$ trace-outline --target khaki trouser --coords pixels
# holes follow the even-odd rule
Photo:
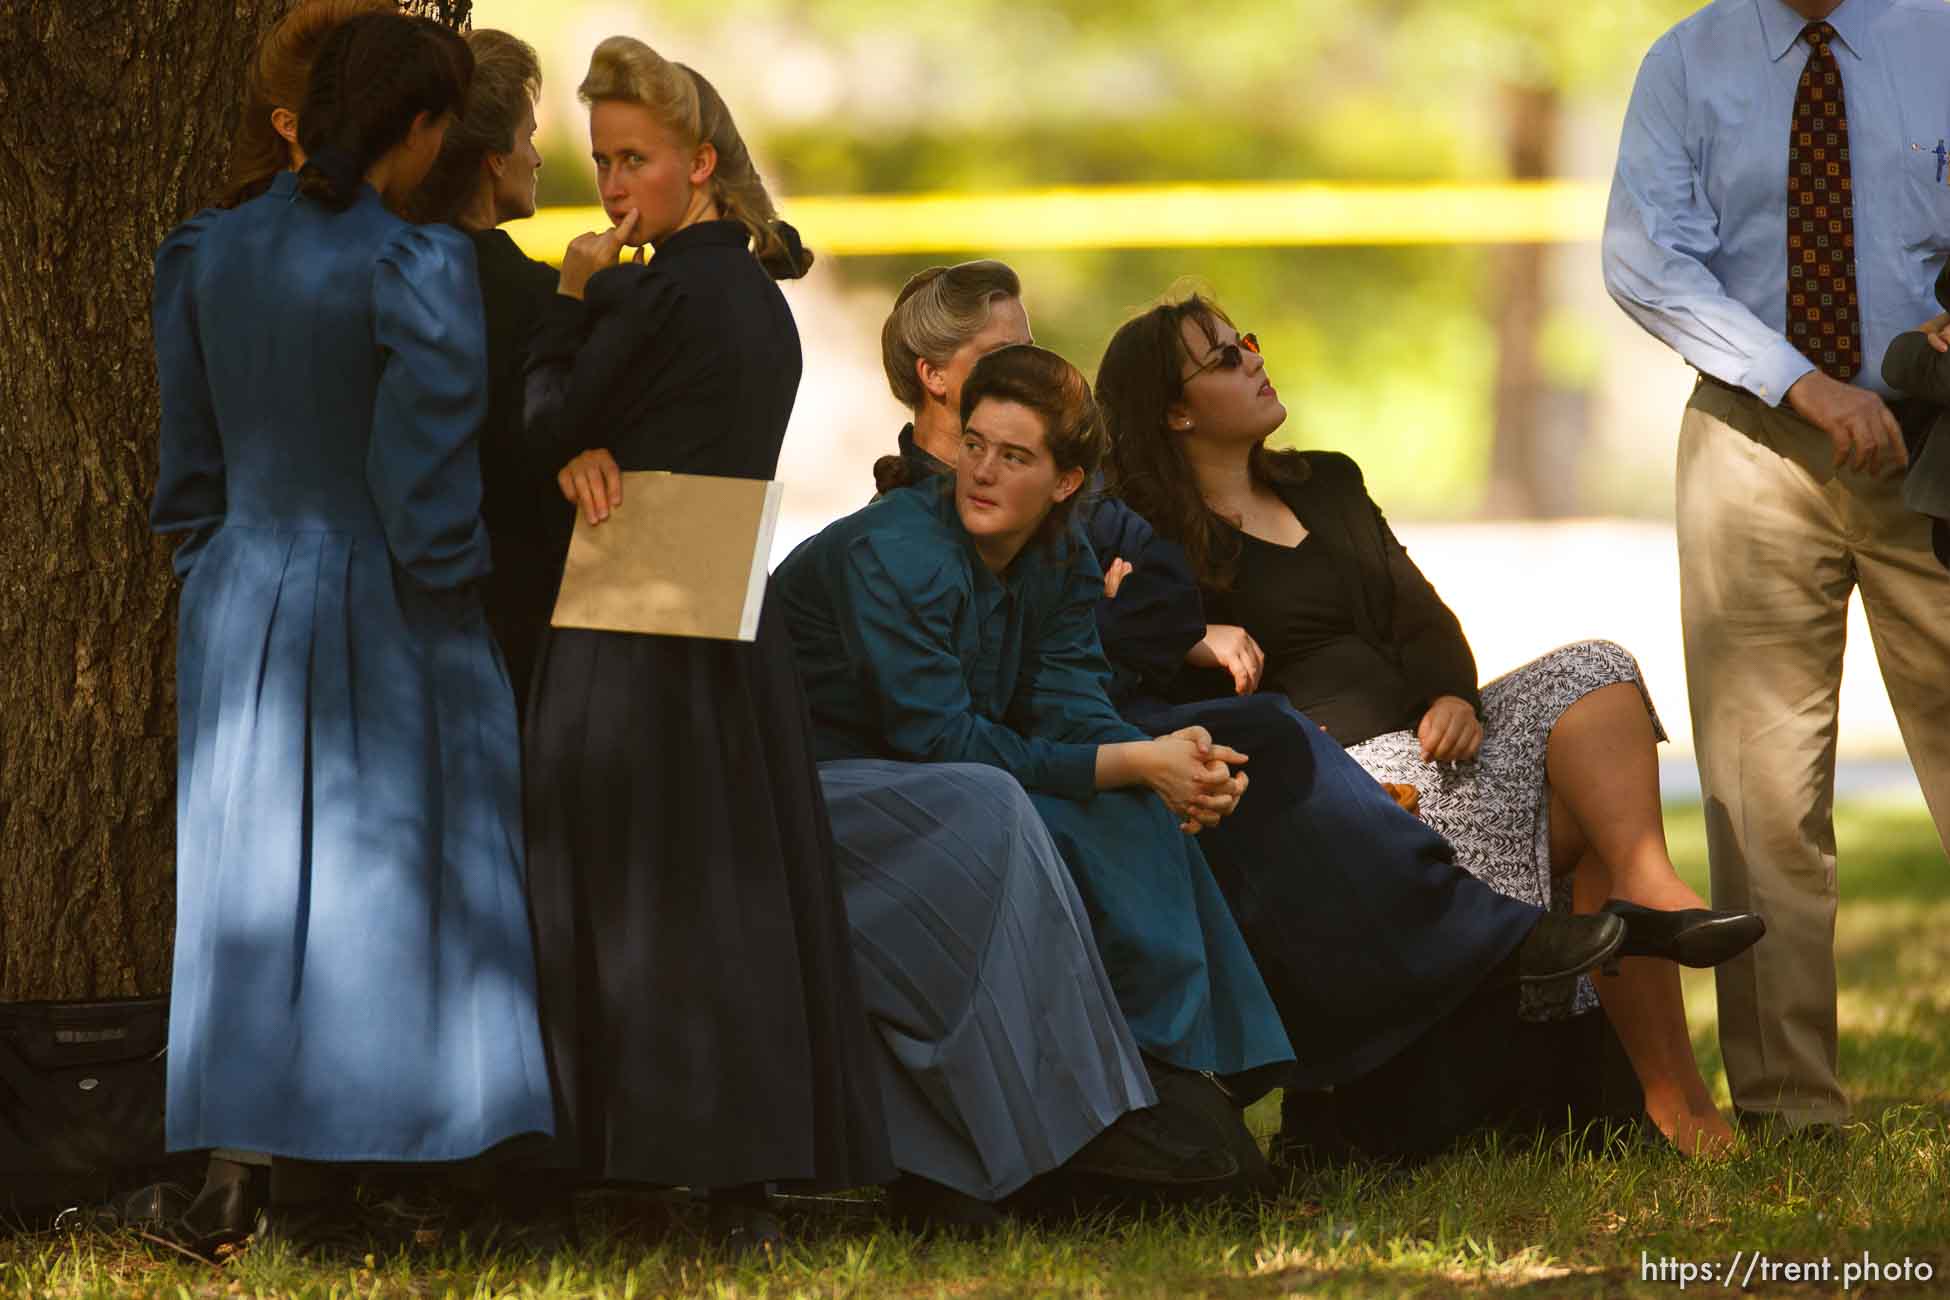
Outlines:
[[[1762,912],[1769,930],[1755,949],[1716,969],[1721,1045],[1734,1104],[1739,1111],[1775,1115],[1795,1125],[1846,1118],[1848,1106],[1838,1079],[1834,928],[1837,892],[1833,805],[1839,691],[1850,594],[1860,588],[1879,667],[1940,837],[1950,843],[1950,574],[1931,554],[1928,521],[1902,507],[1899,480],[1833,470],[1830,439],[1792,412],[1702,381],[1685,410],[1678,452],[1677,523],[1686,668],[1708,837],[1714,906]]]

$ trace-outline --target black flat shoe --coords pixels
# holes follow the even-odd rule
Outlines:
[[[1692,968],[1714,967],[1747,950],[1765,934],[1765,921],[1758,913],[1691,909],[1662,911],[1615,898],[1605,902],[1601,911],[1621,917],[1627,925],[1627,939],[1617,954],[1621,957],[1647,957],[1670,960]]]
[[[1217,1182],[1233,1178],[1241,1172],[1238,1161],[1222,1147],[1196,1144],[1172,1132],[1150,1108],[1130,1111],[1090,1141],[1063,1166],[1067,1170],[1141,1183],[1186,1185]]]
[[[1606,914],[1572,914],[1544,912],[1510,959],[1505,959],[1504,970],[1514,963],[1516,980],[1525,983],[1549,981],[1578,975],[1612,961],[1626,942],[1627,925],[1618,917]]]
[[[905,1228],[920,1234],[974,1238],[1005,1229],[1008,1221],[993,1205],[927,1179],[903,1173],[888,1190],[886,1204],[896,1221]]]
[[[739,1202],[726,1202],[713,1199],[709,1213],[709,1235],[733,1262],[775,1265],[783,1258],[786,1240],[779,1218],[770,1208]]]

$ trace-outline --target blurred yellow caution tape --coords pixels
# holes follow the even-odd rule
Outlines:
[[[991,193],[797,197],[782,201],[782,212],[818,254],[858,255],[1126,248],[1541,243],[1595,240],[1601,229],[1608,188],[1601,181],[1551,181],[1492,184],[1243,183],[1198,185],[1070,187]],[[548,208],[505,228],[528,255],[556,263],[573,236],[609,225],[600,206]]]

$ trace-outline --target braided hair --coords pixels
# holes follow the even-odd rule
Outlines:
[[[299,116],[299,143],[308,158],[299,178],[299,192],[338,210],[350,206],[368,169],[405,137],[419,115],[464,111],[474,58],[462,37],[432,20],[391,13],[372,13],[348,20],[331,33],[319,50]]]

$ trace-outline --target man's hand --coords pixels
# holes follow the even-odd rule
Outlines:
[[[1790,408],[1828,435],[1834,448],[1834,467],[1847,466],[1873,475],[1898,470],[1907,464],[1907,453],[1898,422],[1880,396],[1859,386],[1841,383],[1817,369],[1806,374],[1791,386],[1785,398]]]

